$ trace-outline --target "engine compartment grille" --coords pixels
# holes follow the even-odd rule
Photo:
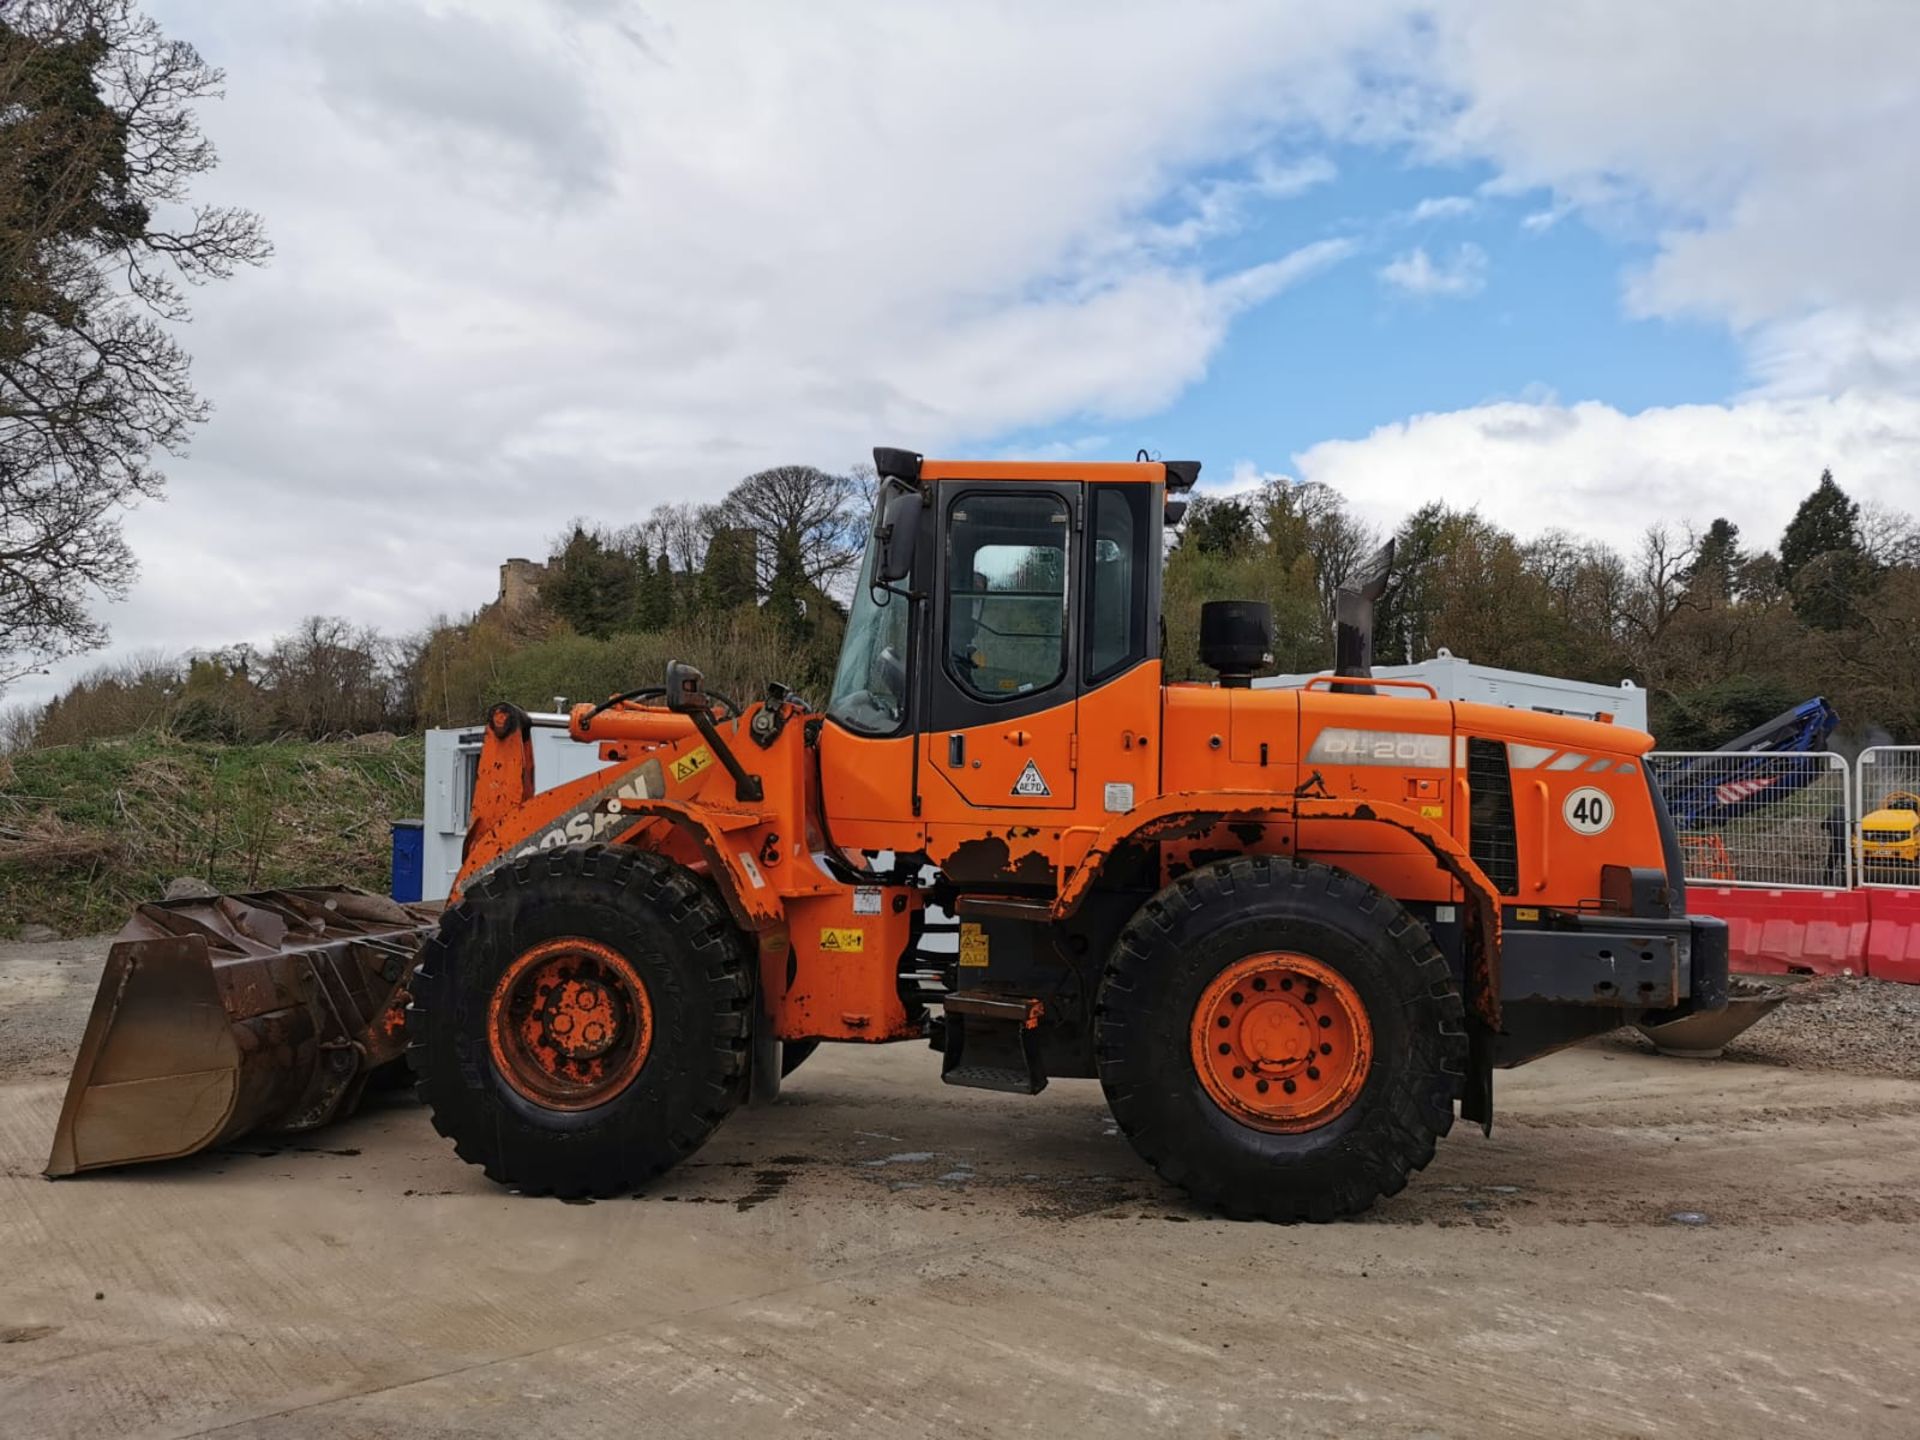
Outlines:
[[[1501,895],[1515,895],[1519,886],[1517,841],[1507,750],[1505,742],[1471,737],[1467,741],[1467,777],[1471,800],[1470,821],[1470,854]]]

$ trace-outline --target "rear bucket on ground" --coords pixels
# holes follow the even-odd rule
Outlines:
[[[352,1112],[374,1071],[403,1059],[406,986],[421,941],[437,920],[432,911],[353,889],[314,887],[142,905],[112,944],[65,1098],[46,1171],[49,1176],[184,1156],[257,1130],[305,1131]]]

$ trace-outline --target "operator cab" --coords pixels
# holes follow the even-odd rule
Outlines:
[[[1159,654],[1160,556],[1164,525],[1186,507],[1166,497],[1192,488],[1198,462],[1073,465],[927,461],[909,452],[881,448],[874,453],[883,483],[826,714],[847,730],[873,737],[1000,724],[1062,705]],[[973,769],[972,759],[956,753],[953,770]]]

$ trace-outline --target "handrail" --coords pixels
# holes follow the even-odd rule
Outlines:
[[[1439,699],[1437,689],[1429,682],[1415,679],[1326,675],[1316,675],[1308,680],[1303,688],[1310,690],[1323,683],[1329,688],[1339,685],[1362,686],[1381,686],[1424,690],[1428,698]]]

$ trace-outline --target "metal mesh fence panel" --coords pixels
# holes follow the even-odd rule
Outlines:
[[[1846,888],[1854,882],[1853,787],[1846,759],[1831,752],[1791,753],[1759,752],[1655,752],[1647,758],[1678,829],[1687,879],[1699,882],[1773,887]]]
[[[1854,844],[1856,872],[1861,885],[1920,887],[1920,746],[1878,746],[1863,750],[1855,767],[1856,782],[1855,813],[1857,819]]]

